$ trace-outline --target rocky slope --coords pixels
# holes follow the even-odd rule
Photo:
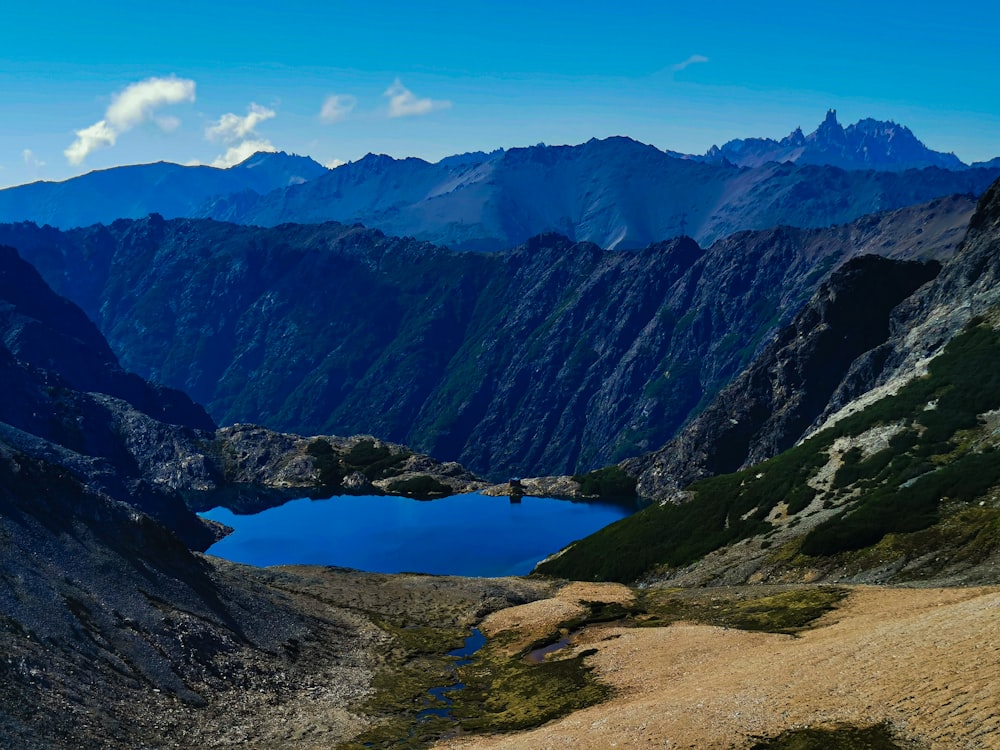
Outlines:
[[[63,233],[26,224],[0,226],[0,241],[18,246],[56,289],[77,301],[96,321],[130,370],[189,392],[221,422],[254,422],[300,434],[370,432],[500,479],[529,474],[563,474],[590,469],[661,445],[744,366],[781,323],[790,319],[832,269],[853,256],[871,251],[892,257],[947,258],[974,206],[969,198],[953,197],[823,230],[778,229],[735,235],[704,249],[688,239],[656,244],[637,252],[611,252],[552,234],[503,254],[460,254],[353,226],[289,226],[269,230],[200,221],[166,221],[158,217]]]
[[[664,496],[704,476],[728,472],[774,456],[829,420],[837,411],[858,409],[925,370],[927,362],[976,315],[983,315],[1000,301],[997,271],[998,187],[995,183],[981,198],[955,258],[945,262],[941,276],[920,289],[898,286],[899,294],[889,294],[893,285],[903,283],[900,272],[874,262],[867,268],[855,266],[853,275],[834,277],[751,365],[732,382],[707,409],[662,449],[624,463],[627,472],[639,478],[640,490],[649,497]]]
[[[242,425],[217,431],[206,413],[181,393],[152,385],[121,369],[106,342],[78,308],[53,293],[12,248],[0,249],[0,449],[0,746],[35,749],[91,747],[128,748],[161,746],[165,736],[182,748],[272,741],[302,709],[323,725],[311,731],[327,746],[349,738],[367,723],[361,708],[373,678],[395,646],[384,619],[403,615],[427,627],[460,629],[487,610],[536,595],[530,585],[404,577],[394,580],[344,572],[311,575],[267,574],[194,554],[211,543],[218,533],[188,510],[188,504],[225,502],[247,510],[281,495],[395,488],[391,482],[419,477],[445,492],[474,483],[469,474],[372,438],[300,438]]]
[[[747,369],[722,390],[710,405],[661,449],[623,463],[626,472],[639,477],[638,490],[645,497],[662,497],[704,477],[731,472],[774,456],[795,444],[826,406],[855,360],[888,340],[890,311],[939,273],[939,262],[894,261],[871,255],[853,258],[833,273],[787,327],[782,329]]]

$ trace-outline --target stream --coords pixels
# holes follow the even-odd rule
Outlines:
[[[428,690],[427,708],[422,709],[416,716],[417,722],[423,722],[435,717],[448,719],[452,718],[450,711],[453,701],[447,694],[464,689],[464,684],[456,681],[450,685],[434,687]],[[450,669],[453,673],[456,668],[472,663],[471,657],[485,645],[486,637],[479,629],[474,628],[464,642],[463,646],[448,652],[448,656],[457,657],[456,661],[451,665]]]

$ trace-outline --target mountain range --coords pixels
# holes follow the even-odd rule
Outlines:
[[[902,171],[934,167],[951,170],[961,170],[969,167],[951,153],[942,153],[929,149],[906,127],[893,122],[878,121],[870,118],[863,119],[844,128],[837,120],[835,110],[829,110],[825,119],[816,130],[805,136],[799,127],[780,140],[765,138],[738,139],[727,142],[722,147],[714,146],[700,159],[712,162],[726,162],[743,167],[756,167],[771,162],[792,162],[800,164],[828,165],[850,170]],[[972,168],[995,166],[997,159],[987,162],[973,163]]]
[[[826,229],[781,228],[739,233],[703,248],[689,237],[655,244],[636,252],[613,251],[548,233],[504,253],[462,253],[341,224],[288,225],[267,229],[200,220],[166,220],[159,216],[64,232],[28,224],[0,225],[0,241],[18,247],[58,292],[72,298],[94,319],[128,369],[189,393],[221,423],[251,422],[302,434],[375,434],[493,477],[581,472],[661,446],[741,370],[840,263],[864,253],[927,261],[948,259],[958,244],[975,202],[956,196]]]
[[[329,171],[309,159],[281,154],[258,154],[229,170],[161,164],[103,170],[59,183],[38,183],[0,190],[0,220],[71,228],[158,213],[166,218],[201,217],[267,227],[288,223],[360,223],[396,236],[410,236],[461,251],[510,249],[541,233],[553,232],[610,249],[634,249],[685,234],[706,246],[737,231],[778,226],[823,227],[957,193],[980,194],[1000,173],[1000,161],[965,166],[956,157],[927,149],[904,126],[867,119],[843,129],[832,112],[816,131],[806,137],[797,131],[783,140],[756,139],[733,141],[702,156],[675,154],[619,136],[572,146],[537,146],[451,156],[433,164],[416,158],[397,159],[373,154]]]

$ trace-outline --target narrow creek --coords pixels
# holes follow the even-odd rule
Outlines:
[[[449,685],[435,687],[428,689],[427,707],[418,712],[416,719],[420,722],[428,721],[433,717],[450,719],[453,701],[449,694],[463,689],[465,685],[457,681]],[[451,665],[450,669],[453,674],[456,668],[472,663],[471,657],[485,645],[486,637],[479,629],[474,628],[464,642],[463,646],[448,652],[448,656],[457,657],[456,661]]]

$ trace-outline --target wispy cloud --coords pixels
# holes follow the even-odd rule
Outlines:
[[[277,111],[251,102],[246,116],[240,116],[233,113],[227,113],[205,130],[205,137],[209,140],[229,144],[229,148],[212,162],[211,167],[227,168],[236,165],[258,152],[273,152],[277,150],[270,141],[257,135],[256,129],[259,124],[275,117]]]
[[[703,55],[695,54],[689,57],[685,60],[672,66],[672,69],[676,72],[682,71],[692,65],[709,62],[709,58]]]
[[[31,149],[23,149],[23,161],[29,168],[36,169],[46,166],[46,162],[38,158]]]
[[[96,149],[113,146],[120,135],[145,122],[153,120],[166,132],[176,128],[180,121],[173,117],[154,117],[155,111],[164,106],[195,100],[195,81],[170,76],[163,78],[150,78],[130,85],[115,95],[102,120],[75,133],[77,139],[63,152],[70,164],[79,165]]]
[[[320,114],[320,118],[323,123],[332,124],[345,120],[357,105],[357,98],[351,95],[340,95],[334,94],[327,97],[324,102]]]
[[[437,110],[450,108],[452,104],[449,100],[433,100],[429,98],[419,98],[403,85],[398,77],[391,86],[384,92],[384,96],[389,97],[389,117],[394,118],[410,116],[422,116]]]

